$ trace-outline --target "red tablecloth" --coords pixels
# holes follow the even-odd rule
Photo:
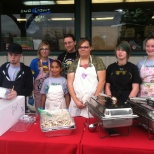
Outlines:
[[[81,117],[75,117],[76,126],[76,130],[74,130],[73,134],[69,136],[51,137],[46,137],[42,131],[41,133],[39,120],[37,120],[37,123],[32,126],[27,132],[13,132],[9,131],[4,134],[0,137],[0,154],[62,154],[90,154],[103,154],[101,153],[108,154],[125,154],[153,154],[154,152],[154,140],[149,140],[147,130],[137,126],[132,126],[130,130],[130,136],[116,136],[112,137],[100,138],[98,131],[94,132],[90,132],[84,125],[86,119]],[[105,135],[105,131],[102,129],[102,135]],[[94,123],[93,118],[90,122]],[[121,128],[121,132],[125,129]]]
[[[96,132],[89,132],[87,128],[85,130],[82,138],[80,150],[81,150],[80,153],[87,154],[95,154],[93,153],[99,154],[103,154],[101,153],[108,154],[132,154],[154,154],[154,140],[149,140],[148,138],[148,134],[147,130],[143,129],[142,127],[136,126],[132,126],[130,129],[130,135],[128,136],[115,136],[103,138],[100,138],[98,131]],[[102,130],[102,136],[104,135],[105,137],[105,132],[106,131]],[[125,129],[125,133],[126,131],[127,133],[126,128],[120,128],[122,133],[123,129]]]
[[[46,137],[43,132],[42,133],[40,127],[39,118],[36,123],[37,124],[33,124],[27,132],[16,132],[8,131],[0,137],[0,154],[62,154],[77,154],[79,151],[79,145],[81,141],[84,129],[84,126],[85,118],[79,117],[77,117],[75,118],[76,128],[71,135],[67,136],[51,137]]]

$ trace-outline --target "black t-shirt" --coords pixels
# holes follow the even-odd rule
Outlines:
[[[112,95],[113,96],[114,96],[122,103],[124,103],[127,99],[132,89],[132,85],[133,83],[137,83],[140,84],[141,82],[138,69],[137,66],[129,62],[128,61],[125,65],[121,66],[120,66],[116,63],[114,63],[108,66],[107,71],[106,78],[106,82],[109,83],[110,83],[110,88]]]
[[[56,58],[62,62],[63,69],[62,74],[66,79],[67,75],[67,71],[72,62],[76,59],[77,55],[77,51],[72,53],[66,52],[66,51],[62,53],[57,57],[59,58]]]

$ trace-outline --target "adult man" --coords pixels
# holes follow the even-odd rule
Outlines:
[[[66,79],[67,77],[67,71],[72,62],[76,59],[77,55],[77,52],[75,48],[76,43],[74,35],[70,34],[66,34],[64,37],[63,41],[65,49],[67,50],[65,51],[58,56],[58,61],[59,59],[62,63],[62,70],[63,68],[62,72],[62,74]]]
[[[2,87],[12,89],[10,93],[8,94],[6,99],[10,100],[14,98],[18,95],[22,95],[26,97],[25,98],[31,94],[33,89],[33,80],[32,73],[29,67],[20,62],[20,58],[22,57],[22,48],[19,44],[13,43],[9,45],[8,50],[8,57],[10,62],[7,62],[2,65],[0,69],[0,87]],[[25,102],[26,111],[27,110],[27,106]]]

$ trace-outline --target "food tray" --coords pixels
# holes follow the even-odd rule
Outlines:
[[[142,126],[147,129],[148,129],[148,133],[149,139],[154,139],[154,108],[152,104],[152,106],[148,105],[147,99],[143,101],[139,98],[135,99],[137,100],[133,99],[130,99],[132,100],[128,101],[133,109],[134,113],[136,113],[139,117],[138,119],[141,124],[141,126]]]
[[[68,111],[69,110],[63,109],[60,109],[56,110],[43,110],[40,114],[40,127],[42,131],[45,135],[46,136],[50,137],[55,136],[62,136],[69,135],[74,131],[72,130],[76,129],[75,123],[73,118],[70,115]]]
[[[100,104],[98,99],[96,98],[98,97],[91,97],[90,102],[87,103],[88,107],[89,110],[92,115],[96,118],[103,128],[109,128],[122,127],[131,126],[134,118],[139,117],[136,115],[134,115],[132,109],[129,107],[123,108],[119,108],[111,106],[109,107],[106,105],[104,105]]]
[[[19,132],[26,132],[32,125],[36,120],[37,118],[38,117],[34,114],[27,114],[29,115],[25,115],[19,118],[18,122],[10,128],[10,131]]]
[[[10,131],[17,132],[25,132],[31,127],[32,123],[31,123],[18,122],[10,128]]]
[[[103,128],[108,128],[123,127],[130,126],[132,125],[132,121],[133,117],[138,117],[133,115],[129,116],[121,116],[117,117],[119,116],[113,117],[114,116],[110,117],[107,117],[103,116],[99,113],[97,109],[92,106],[90,105],[92,104],[88,104],[88,107],[91,114],[96,118]]]
[[[108,100],[106,100],[106,104],[104,105],[103,106],[100,102],[100,99],[98,97],[92,96],[90,100],[90,102],[88,102],[88,106],[89,105],[93,108],[94,108],[97,113],[99,113],[99,115],[100,115],[107,118],[108,117],[112,117],[110,118],[114,117],[125,116],[129,116],[133,115],[133,112],[131,108],[129,107],[131,106],[126,105],[126,106],[122,108],[123,107],[108,106]]]
[[[76,126],[73,126],[69,128],[63,128],[54,130],[46,131],[42,130],[43,133],[44,131],[45,136],[50,137],[63,136],[71,135],[72,134],[74,129],[76,129]]]

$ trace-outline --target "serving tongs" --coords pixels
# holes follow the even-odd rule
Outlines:
[[[99,96],[102,96],[111,100],[112,104],[117,104],[117,98],[116,97],[112,97],[103,93],[99,93]]]

